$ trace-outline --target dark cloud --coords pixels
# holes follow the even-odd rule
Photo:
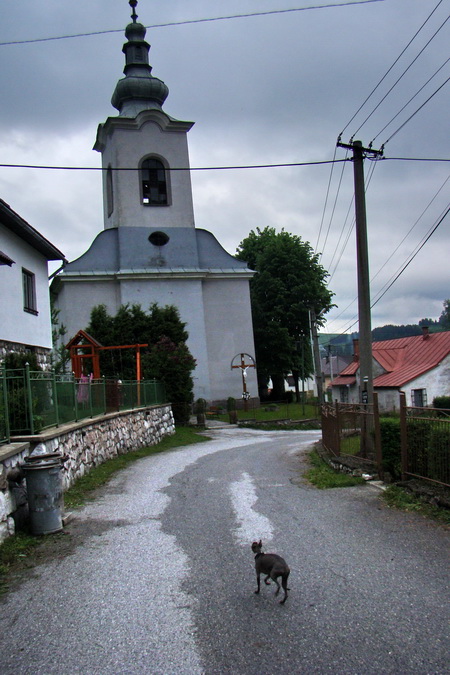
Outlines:
[[[438,8],[412,50],[408,50],[361,113],[347,126],[355,112],[437,4],[435,0],[409,0],[406,13],[404,0],[389,1],[244,19],[151,29],[147,35],[154,74],[164,80],[171,91],[164,109],[176,118],[196,121],[189,138],[192,166],[235,165],[329,160],[333,157],[337,135],[345,126],[344,141],[354,133],[367,145],[373,138],[377,148],[448,78],[448,64],[383,132],[384,126],[448,58],[449,26],[441,30],[361,129],[357,129],[446,18],[444,8]],[[106,35],[2,47],[0,152],[4,162],[100,166],[100,157],[92,149],[98,123],[116,113],[109,102],[116,82],[122,75],[124,30]],[[194,201],[197,226],[211,230],[231,253],[251,229],[268,225],[298,234],[323,253],[322,263],[334,273],[330,283],[339,307],[330,314],[330,330],[346,329],[356,312],[356,304],[343,311],[356,295],[354,231],[342,249],[352,224],[352,165],[334,166],[326,211],[324,207],[330,176],[330,166],[203,172],[193,172]],[[374,298],[408,258],[439,217],[448,202],[448,184],[436,195],[448,175],[448,164],[381,161],[375,167],[366,160],[368,223]],[[103,227],[99,175],[0,169],[0,195],[71,258],[80,255]],[[20,40],[125,27],[130,17],[126,0],[80,0],[75,3],[23,0],[3,12],[0,41]],[[373,311],[373,322],[414,322],[423,315],[439,315],[443,299],[449,295],[446,255],[447,227],[443,224]],[[449,86],[443,88],[386,146],[386,157],[449,157],[448,126]],[[172,1],[157,7],[140,0],[137,14],[144,25],[293,6],[270,0],[233,0],[226,4],[212,0]],[[346,151],[338,149],[335,156],[343,158]]]

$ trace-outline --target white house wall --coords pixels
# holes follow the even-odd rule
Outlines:
[[[52,345],[51,332],[50,306],[47,259],[14,233],[0,225],[0,249],[16,262],[12,266],[0,265],[0,339],[7,341],[50,349]],[[23,311],[23,292],[22,267],[35,275],[36,298],[38,315]]]
[[[412,400],[411,391],[414,389],[426,389],[427,397],[427,405],[431,407],[434,398],[440,396],[450,396],[450,354],[437,367],[419,377],[403,386],[401,390],[405,392],[408,407],[412,405]]]

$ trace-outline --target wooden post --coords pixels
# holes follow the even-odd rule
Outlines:
[[[405,481],[408,470],[408,454],[407,431],[407,421],[406,400],[406,396],[404,392],[400,392],[400,425],[401,447],[401,465],[402,481]]]
[[[379,413],[378,396],[378,392],[373,392],[373,412],[374,428],[375,450],[375,455],[377,467],[378,474],[380,479],[383,480],[383,467],[382,456],[381,435]]]

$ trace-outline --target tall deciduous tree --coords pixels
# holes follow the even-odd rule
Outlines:
[[[328,274],[320,264],[309,243],[297,236],[284,231],[278,232],[273,228],[268,227],[253,231],[239,244],[236,257],[247,262],[249,267],[257,271],[250,285],[256,357],[260,390],[272,379],[276,397],[284,392],[284,376],[290,372],[303,374],[304,378],[313,371],[309,337],[310,331],[309,311],[313,310],[320,320],[332,306],[331,299],[333,294],[325,287]]]
[[[443,310],[439,318],[439,322],[444,328],[445,330],[450,329],[450,299],[446,299],[443,303]]]
[[[104,346],[144,344],[148,344],[148,348],[142,350],[142,369],[144,378],[148,379],[155,378],[165,384],[167,397],[172,403],[175,420],[178,424],[184,424],[188,422],[193,393],[193,385],[192,372],[195,367],[195,361],[186,344],[188,334],[175,306],[161,307],[153,303],[146,314],[139,305],[122,305],[115,316],[111,316],[103,304],[92,309],[90,324],[85,330]],[[135,354],[133,350],[110,350],[101,352],[101,371],[103,375],[117,377],[132,381],[136,376]]]

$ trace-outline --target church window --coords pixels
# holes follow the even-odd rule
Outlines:
[[[109,165],[107,169],[106,180],[106,188],[107,206],[108,218],[113,213],[114,207],[113,181],[113,178],[111,165]]]
[[[168,188],[166,174],[166,170],[163,163],[158,159],[150,158],[143,161],[141,167],[142,195],[142,203],[145,205],[151,205],[155,206],[168,204]]]

